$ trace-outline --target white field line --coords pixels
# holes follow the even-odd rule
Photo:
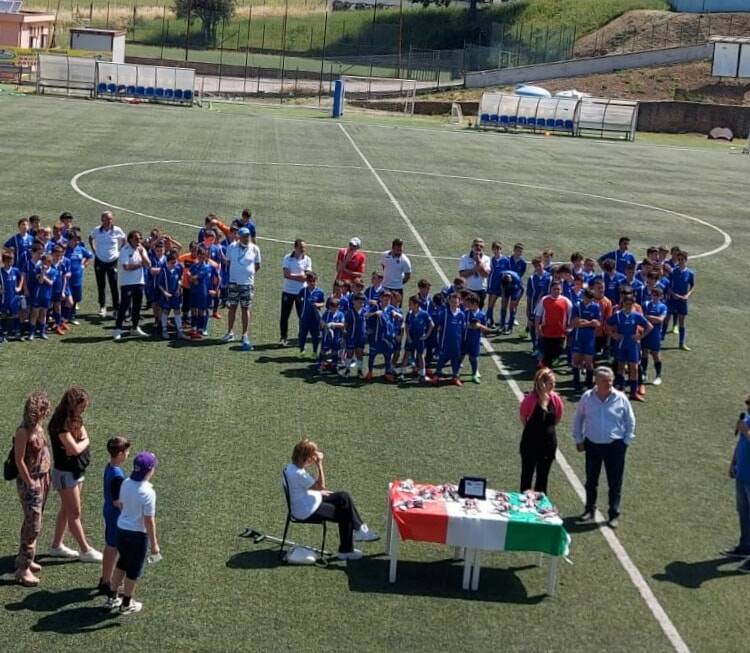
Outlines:
[[[599,530],[632,581],[665,634],[678,653],[689,653],[689,649],[677,630],[628,554],[612,530],[606,527]],[[437,273],[447,285],[448,279],[427,245],[400,204],[343,125],[339,124],[340,129],[363,162],[373,175],[421,247]],[[523,393],[513,377],[509,374],[487,338],[483,338],[482,343],[519,402],[523,399]],[[558,448],[557,459],[567,479],[582,502],[585,502],[585,492],[582,483]],[[597,522],[604,522],[603,516],[597,511]]]
[[[692,221],[714,230],[721,234],[723,239],[722,245],[709,251],[691,255],[692,259],[707,257],[722,251],[732,244],[732,237],[725,231],[703,219],[660,207],[591,193],[524,183],[484,178],[421,171],[384,168],[372,169],[381,172],[387,172],[497,184],[585,197],[652,210]],[[195,227],[182,222],[139,212],[104,201],[84,192],[78,184],[81,177],[99,171],[130,166],[139,166],[155,164],[173,164],[196,163],[204,165],[246,165],[361,170],[363,166],[310,163],[242,161],[186,160],[154,160],[104,165],[80,172],[73,177],[70,183],[74,190],[87,199],[106,207],[167,223]],[[260,236],[259,240],[293,245],[293,241]],[[325,249],[339,249],[335,246],[307,243],[310,247]],[[456,257],[438,256],[437,259],[448,260],[460,260]],[[362,250],[367,253],[379,255],[380,251]],[[416,257],[425,258],[423,254],[411,254]]]

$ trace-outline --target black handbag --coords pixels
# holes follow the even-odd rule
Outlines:
[[[5,481],[11,481],[17,478],[19,473],[15,458],[15,453],[13,439],[10,451],[4,463],[4,468],[3,473]]]

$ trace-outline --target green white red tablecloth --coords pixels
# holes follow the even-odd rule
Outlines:
[[[538,510],[551,509],[553,504],[543,495],[537,502],[538,511],[524,506],[523,494],[509,492],[505,493],[511,510],[500,514],[491,500],[497,493],[493,490],[487,490],[487,500],[476,501],[476,508],[465,510],[463,498],[456,501],[442,495],[436,486],[421,484],[413,484],[414,490],[403,489],[400,481],[396,480],[390,486],[390,509],[401,539],[440,543],[452,546],[489,551],[535,551],[554,556],[568,555],[570,538],[558,516],[544,518]],[[425,489],[431,492],[435,498],[422,501],[422,506],[402,509],[404,502],[414,501]]]

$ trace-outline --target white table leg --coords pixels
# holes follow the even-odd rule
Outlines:
[[[559,556],[550,556],[549,560],[547,586],[547,593],[549,596],[553,596],[556,590]]]
[[[386,548],[386,552],[390,557],[391,536],[394,525],[390,502],[390,496],[389,496],[386,503],[386,512],[385,519],[386,529],[385,538]]]
[[[541,552],[540,551],[538,555],[537,566],[539,567],[543,566],[544,558],[544,554]]]
[[[477,549],[475,552],[473,563],[473,571],[471,589],[476,592],[478,589],[480,572],[481,568],[481,552]]]
[[[470,589],[471,579],[473,568],[473,563],[475,551],[469,548],[465,549],[463,578],[462,583],[462,587],[465,591]]]
[[[397,568],[399,545],[399,537],[398,530],[392,523],[388,540],[388,555],[390,560],[389,569],[389,583],[396,583]]]
[[[464,558],[465,556],[465,551],[464,547],[460,547],[456,546],[455,548],[454,546],[453,559],[455,560],[459,560]]]

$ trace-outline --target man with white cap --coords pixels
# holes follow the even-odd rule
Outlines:
[[[349,242],[347,248],[342,248],[338,250],[336,265],[336,280],[350,281],[354,278],[363,276],[366,269],[366,254],[361,251],[362,244],[360,237],[352,237]]]
[[[248,334],[250,323],[250,311],[255,290],[254,279],[261,265],[261,256],[259,248],[251,240],[251,232],[249,228],[243,227],[238,230],[238,240],[230,244],[226,252],[229,278],[227,290],[228,320],[228,331],[222,338],[222,342],[230,342],[234,340],[233,329],[238,305],[240,306],[242,326],[241,351],[252,351],[252,345]]]

